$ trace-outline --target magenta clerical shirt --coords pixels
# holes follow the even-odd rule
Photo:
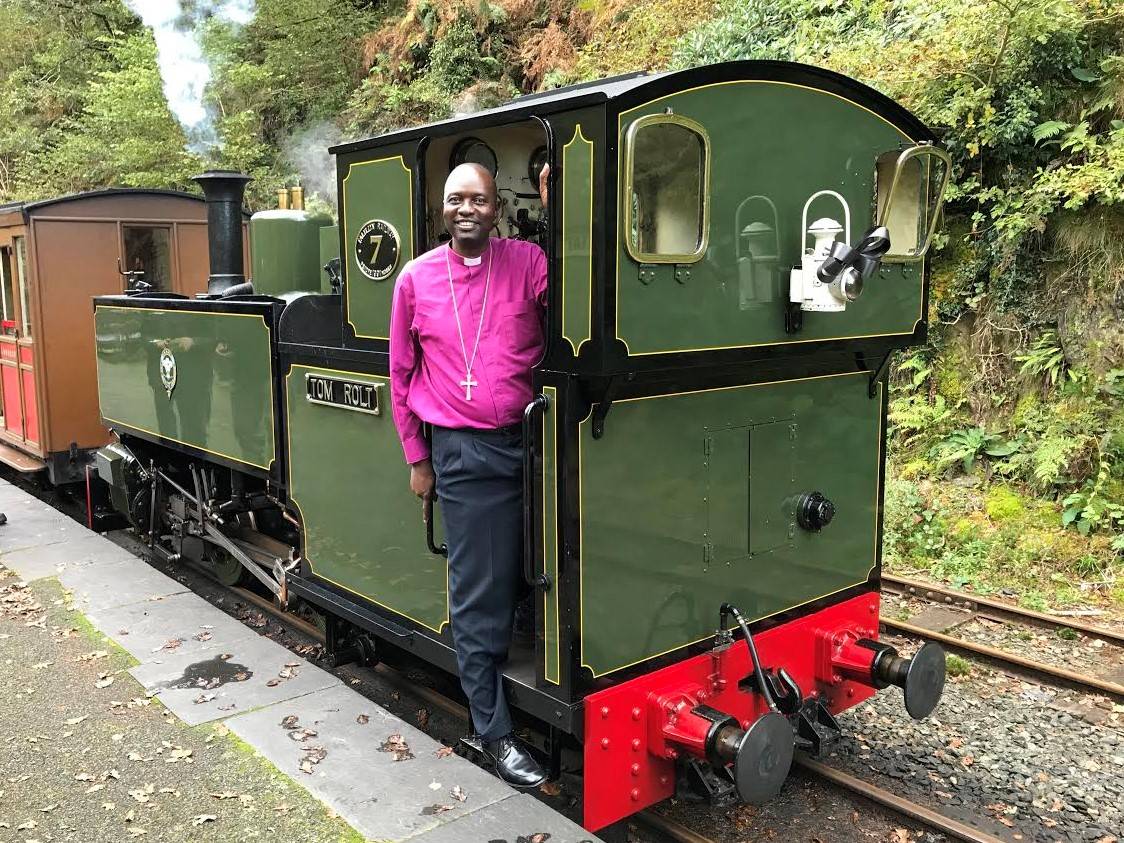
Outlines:
[[[487,429],[517,424],[532,396],[531,371],[543,351],[542,322],[546,301],[547,263],[542,249],[529,242],[493,238],[480,260],[463,258],[445,244],[409,261],[398,277],[394,292],[390,324],[390,364],[392,411],[407,463],[414,463],[429,456],[429,448],[422,434],[422,421],[443,427]],[[471,401],[465,397],[466,364],[457,329],[450,286],[450,268],[463,332],[465,353],[471,362],[482,310],[486,306],[472,375]],[[492,265],[486,305],[484,295],[490,254]]]

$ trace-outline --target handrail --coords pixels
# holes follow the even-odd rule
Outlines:
[[[426,540],[427,546],[430,552],[435,555],[448,557],[448,546],[444,542],[439,546],[435,544],[434,533],[434,523],[436,515],[435,505],[437,500],[436,490],[435,488],[429,503],[429,511],[428,518],[423,518],[425,524]]]
[[[545,592],[551,588],[551,580],[544,574],[536,576],[534,572],[535,504],[534,471],[534,421],[536,416],[541,417],[549,405],[549,399],[545,394],[541,393],[534,397],[524,410],[522,423],[523,469],[523,577],[528,586],[542,588]]]

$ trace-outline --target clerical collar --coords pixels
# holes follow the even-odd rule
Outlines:
[[[473,267],[480,266],[483,260],[492,248],[492,244],[490,242],[481,256],[471,257],[462,256],[453,249],[450,242],[447,247],[453,258],[460,264],[467,267]]]

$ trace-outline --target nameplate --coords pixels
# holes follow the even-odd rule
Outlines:
[[[348,409],[380,416],[380,393],[384,385],[324,375],[306,373],[306,397],[309,402]]]

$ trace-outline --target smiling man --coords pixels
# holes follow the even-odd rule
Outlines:
[[[390,363],[393,416],[410,470],[410,489],[421,498],[426,519],[435,490],[440,502],[448,547],[450,615],[462,686],[469,700],[474,728],[502,779],[515,786],[531,789],[546,779],[541,767],[512,733],[512,722],[503,690],[501,669],[510,643],[521,566],[522,492],[521,414],[532,397],[531,370],[543,351],[542,321],[546,300],[547,267],[544,252],[533,243],[491,237],[499,212],[494,178],[485,167],[467,163],[452,170],[444,187],[443,220],[452,241],[422,254],[404,267],[396,283],[391,314]],[[539,190],[545,206],[547,170],[543,171]],[[431,443],[424,437],[423,422],[431,426]]]

